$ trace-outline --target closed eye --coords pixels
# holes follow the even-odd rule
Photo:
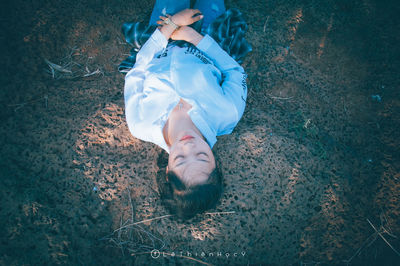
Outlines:
[[[199,155],[205,155],[208,159],[208,160],[202,159],[198,159],[196,160],[204,162],[208,163],[210,162],[209,159],[209,157],[207,153],[203,152],[200,152],[196,154],[197,158]],[[184,157],[183,155],[178,155],[174,158],[174,163],[177,159],[181,158],[185,158]],[[174,167],[177,167],[185,163],[185,160],[184,160],[180,162]]]
[[[179,158],[184,158],[184,156],[182,155],[178,155],[174,158],[174,162]]]
[[[208,158],[209,158],[208,154],[207,154],[204,152],[200,152],[196,154],[197,156],[200,155],[204,155]]]

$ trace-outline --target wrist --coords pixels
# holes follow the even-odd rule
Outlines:
[[[176,24],[173,20],[172,17],[171,17],[167,15],[167,17],[164,21],[165,26],[166,25],[169,25],[175,29],[173,30],[177,30],[179,29],[181,25]]]
[[[167,40],[169,40],[169,39],[174,32],[175,31],[175,27],[172,26],[167,24],[165,24],[160,27],[159,28],[160,32],[164,35]]]
[[[186,41],[191,43],[196,46],[197,46],[199,42],[203,39],[204,36],[199,33],[195,30],[193,29],[189,35]]]

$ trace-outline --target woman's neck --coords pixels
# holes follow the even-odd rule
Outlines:
[[[164,133],[165,138],[168,146],[172,146],[174,142],[178,140],[186,134],[190,133],[200,135],[198,136],[203,137],[201,133],[194,124],[189,116],[188,112],[191,108],[191,105],[185,101],[181,99],[180,101],[170,114],[166,126]]]

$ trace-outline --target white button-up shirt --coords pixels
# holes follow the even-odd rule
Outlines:
[[[171,111],[178,103],[181,98],[193,106],[188,112],[192,121],[206,139],[211,148],[217,141],[216,136],[231,133],[243,114],[247,96],[246,75],[242,67],[221,48],[209,35],[205,35],[196,48],[190,47],[167,46],[168,42],[164,35],[157,28],[137,54],[135,66],[126,74],[124,91],[126,119],[129,129],[133,136],[142,140],[151,142],[159,146],[169,153],[169,148],[166,143],[162,131]]]

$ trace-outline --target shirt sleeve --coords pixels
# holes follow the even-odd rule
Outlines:
[[[167,46],[168,42],[168,41],[165,37],[160,31],[159,29],[156,29],[153,33],[141,48],[137,54],[136,58],[136,62],[134,66],[134,68],[144,67],[154,58],[155,54],[163,50]]]
[[[245,107],[247,96],[247,87],[246,80],[247,76],[244,71],[244,70],[229,54],[225,52],[213,38],[206,34],[196,47],[206,54],[213,62],[216,67],[221,71],[222,75],[222,82],[221,86],[224,93],[235,105],[237,109],[238,113],[238,121],[243,114]],[[233,128],[227,131],[227,134],[231,132]]]
[[[163,34],[157,29],[153,33],[141,48],[137,54],[136,58],[136,62],[133,68],[126,74],[125,79],[125,86],[124,90],[125,100],[135,94],[143,91],[143,84],[145,76],[145,71],[148,65],[152,60],[158,52],[162,51],[167,46],[168,42]]]
[[[155,31],[141,48],[138,53],[136,58],[136,62],[133,68],[125,76],[124,94],[125,106],[125,111],[128,127],[133,135],[138,138],[149,141],[153,141],[151,130],[148,126],[142,125],[147,122],[144,117],[144,112],[147,107],[145,103],[147,96],[143,91],[144,89],[144,84],[146,77],[146,72],[147,66],[152,60],[156,54],[166,47],[168,42],[163,34],[157,29]]]

